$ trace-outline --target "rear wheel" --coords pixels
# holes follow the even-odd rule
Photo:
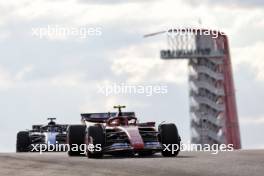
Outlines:
[[[85,136],[85,132],[86,126],[82,125],[72,125],[68,127],[67,138],[67,143],[68,143],[70,148],[68,150],[68,155],[71,156],[81,156],[84,151],[81,151],[81,145],[85,144],[84,143]]]
[[[175,124],[161,124],[159,127],[159,135],[160,141],[162,145],[163,149],[162,150],[162,155],[165,157],[170,157],[177,156],[180,150],[180,142],[181,140],[179,136],[177,128]]]
[[[105,143],[105,137],[103,128],[100,126],[89,126],[87,130],[87,136],[88,146],[90,143],[94,147],[86,152],[88,158],[99,158],[103,157],[103,152],[102,150]]]
[[[29,152],[30,144],[31,142],[30,141],[29,132],[25,131],[21,131],[17,133],[16,149],[16,152]]]

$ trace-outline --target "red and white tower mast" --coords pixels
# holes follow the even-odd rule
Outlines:
[[[150,36],[162,33],[167,33],[168,49],[164,50],[161,50],[161,59],[189,59],[189,83],[190,89],[189,93],[190,103],[191,129],[191,142],[197,144],[233,144],[234,149],[240,149],[241,147],[239,126],[236,103],[235,90],[233,78],[231,61],[227,36],[219,31],[214,31],[206,29],[172,29],[170,30],[147,35]]]

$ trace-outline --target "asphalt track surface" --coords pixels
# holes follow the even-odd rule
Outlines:
[[[34,153],[0,153],[0,176],[55,176],[59,175],[66,176],[100,176],[104,175],[111,176],[155,176],[159,175],[170,176],[227,176],[264,176],[264,150],[247,150],[245,151],[224,152],[214,155],[208,152],[181,152],[177,158],[164,158],[159,155],[155,155],[151,157],[138,158],[140,157],[127,158],[113,157],[107,156],[102,159],[89,159],[85,157],[68,157],[66,153],[46,153],[42,154]]]

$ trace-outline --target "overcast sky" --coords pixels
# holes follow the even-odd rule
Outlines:
[[[155,1],[147,0],[143,2],[139,0],[124,1],[119,0],[9,0],[0,0],[0,119],[0,151],[15,151],[16,133],[20,130],[29,129],[32,124],[45,123],[47,117],[58,117],[58,122],[67,123],[80,123],[80,113],[110,111],[115,104],[127,104],[128,110],[135,111],[141,121],[162,121],[173,122],[177,124],[184,142],[190,141],[190,126],[188,94],[188,73],[186,61],[164,61],[159,58],[159,50],[164,48],[166,41],[165,35],[151,38],[142,38],[144,34],[155,32],[173,27],[202,27],[222,30],[228,34],[229,38],[236,90],[238,110],[243,148],[264,148],[264,108],[263,104],[264,96],[264,32],[264,4],[262,0],[243,0],[223,1],[216,3],[212,0],[197,1],[193,0],[171,0]],[[106,96],[98,92],[98,86],[107,84],[130,83],[141,85],[168,85],[168,93],[150,96],[142,95],[118,95]],[[83,39],[76,35],[60,36],[53,35],[40,38],[32,34],[34,29],[47,28],[47,26],[61,26],[67,28],[98,28],[103,34],[99,36],[89,36]],[[201,24],[197,23],[201,18]]]

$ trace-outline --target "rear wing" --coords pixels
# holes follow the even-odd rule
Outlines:
[[[87,113],[81,114],[81,118],[83,119],[80,119],[84,122],[85,121],[97,123],[105,123],[109,118],[114,117],[115,117],[117,113],[115,112],[109,112],[107,113]],[[124,116],[131,117],[135,117],[135,112],[122,112],[123,117]]]

